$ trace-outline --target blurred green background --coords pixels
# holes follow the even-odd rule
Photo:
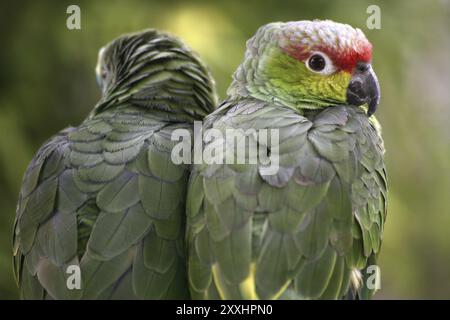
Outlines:
[[[363,30],[374,45],[374,68],[380,80],[382,95],[381,105],[377,114],[383,126],[390,191],[388,216],[381,258],[382,287],[376,298],[425,299],[450,298],[450,1],[409,0],[395,1],[223,1],[164,1],[22,1],[0,2],[0,287],[0,299],[18,298],[11,267],[11,233],[17,198],[23,173],[32,156],[46,139],[64,127],[80,123],[94,105],[100,94],[95,82],[94,69],[99,48],[122,33],[153,27],[170,31],[181,37],[200,54],[210,67],[223,99],[232,73],[242,59],[246,41],[260,25],[270,22],[322,18],[348,23]],[[81,30],[67,30],[66,25],[66,9],[72,3],[81,7]],[[368,30],[366,9],[371,3],[381,7],[381,30]]]

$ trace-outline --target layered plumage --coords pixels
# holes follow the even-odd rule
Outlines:
[[[189,297],[186,277],[184,236],[185,228],[185,196],[189,172],[187,165],[175,165],[170,159],[171,148],[176,142],[171,141],[171,134],[175,129],[184,128],[190,131],[194,120],[200,120],[215,107],[214,85],[210,75],[198,58],[179,40],[169,35],[151,30],[118,38],[100,51],[97,75],[103,94],[90,116],[79,126],[61,131],[41,147],[26,171],[19,199],[14,230],[14,268],[22,298],[45,299],[151,298],[156,299],[180,299]],[[73,264],[81,269],[81,290],[69,290],[66,283],[69,274],[67,268]]]
[[[364,269],[375,264],[380,248],[386,214],[387,188],[385,167],[383,162],[384,148],[379,125],[373,116],[379,97],[378,83],[370,65],[371,46],[360,30],[330,21],[302,21],[287,23],[275,23],[264,26],[248,42],[244,60],[235,73],[225,102],[205,121],[204,130],[213,129],[226,135],[227,130],[243,132],[247,148],[257,148],[262,154],[279,156],[279,169],[275,174],[267,175],[264,163],[250,164],[250,150],[246,154],[246,164],[228,162],[227,156],[235,160],[240,145],[228,148],[232,141],[217,139],[206,143],[205,149],[212,146],[223,152],[222,163],[195,165],[190,178],[187,208],[188,270],[191,293],[195,299],[269,299],[278,298],[339,299],[350,293],[361,298],[369,298],[375,290],[365,281],[369,275]],[[255,130],[274,129],[279,133],[279,143],[257,140]]]

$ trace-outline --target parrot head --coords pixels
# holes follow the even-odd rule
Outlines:
[[[123,102],[130,102],[134,105],[139,105],[148,109],[156,109],[160,111],[192,115],[196,119],[198,115],[203,116],[211,112],[216,104],[216,97],[214,81],[209,71],[194,52],[175,36],[152,29],[124,35],[112,41],[99,50],[97,64],[95,70],[97,81],[102,93],[102,97],[92,112],[92,116],[115,105],[119,105]],[[177,97],[182,100],[183,109],[175,103],[166,102],[170,100],[175,101]],[[148,103],[156,99],[158,103]]]
[[[165,49],[183,48],[188,51],[178,39],[159,32],[155,30],[150,29],[139,32],[123,35],[110,42],[99,50],[98,55],[97,64],[95,68],[96,78],[98,84],[102,92],[103,96],[109,95],[126,87],[131,87],[144,82],[138,80],[145,80],[145,75],[151,75],[146,65],[148,65],[153,57],[162,51],[159,45],[166,40],[166,45],[161,46]]]
[[[367,104],[369,117],[375,112],[380,98],[380,91],[377,78],[371,66],[372,46],[360,29],[356,29],[348,25],[334,22],[329,20],[316,20],[281,23],[271,23],[261,27],[257,32],[247,43],[247,49],[244,61],[235,72],[233,82],[228,92],[229,95],[250,95],[256,98],[277,102],[296,109],[316,109],[336,105],[349,104],[359,106]]]

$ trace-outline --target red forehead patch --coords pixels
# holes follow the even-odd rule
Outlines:
[[[314,52],[322,52],[328,55],[338,69],[351,73],[358,62],[363,62],[370,63],[372,56],[372,45],[367,41],[358,41],[353,47],[347,48],[342,48],[326,46],[315,46],[292,44],[282,49],[288,54],[298,60],[304,62]]]

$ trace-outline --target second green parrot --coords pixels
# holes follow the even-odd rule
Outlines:
[[[360,30],[344,24],[317,20],[267,24],[260,28],[248,42],[244,60],[234,74],[227,98],[205,121],[204,132],[214,132],[206,141],[205,150],[215,149],[212,158],[218,161],[195,165],[190,178],[187,207],[188,241],[188,277],[193,298],[202,299],[336,299],[346,297],[369,298],[377,288],[376,281],[371,282],[380,248],[386,214],[387,188],[383,143],[379,124],[373,115],[379,102],[380,94],[378,82],[371,65],[372,46]],[[257,149],[258,154],[277,158],[278,171],[268,173],[266,163],[250,163],[253,150],[247,149],[244,163],[237,163],[235,155],[242,150],[226,137],[227,132],[241,132],[247,145]],[[273,132],[278,139],[257,139],[264,129]]]

